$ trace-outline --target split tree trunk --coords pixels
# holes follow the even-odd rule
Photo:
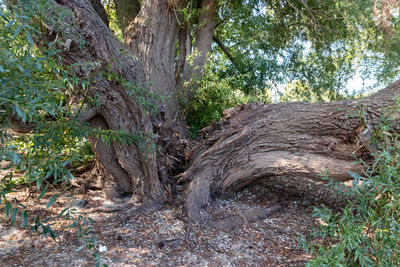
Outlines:
[[[199,1],[200,14],[194,38],[193,51],[190,22],[185,22],[180,10],[185,7],[187,1],[145,0],[139,5],[138,0],[114,0],[124,38],[125,43],[134,54],[138,56],[143,65],[147,80],[152,91],[160,95],[167,96],[168,100],[164,104],[167,119],[177,119],[179,103],[188,104],[197,88],[196,84],[183,87],[184,82],[189,82],[192,78],[197,79],[201,78],[207,55],[211,50],[211,46],[213,39],[213,33],[217,23],[218,7],[215,0],[205,0]],[[188,65],[186,58],[193,52],[197,53],[193,63]],[[179,55],[175,63],[177,51]]]

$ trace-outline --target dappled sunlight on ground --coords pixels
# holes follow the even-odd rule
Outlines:
[[[101,191],[90,191],[85,195],[74,195],[77,200],[86,200],[87,204],[82,208],[76,207],[77,211],[85,212],[94,220],[93,229],[97,239],[96,248],[103,262],[111,266],[303,266],[311,258],[302,250],[297,248],[297,239],[300,234],[307,234],[319,223],[311,217],[312,206],[308,198],[294,195],[284,190],[265,184],[259,184],[247,187],[228,198],[223,199],[217,198],[207,210],[216,217],[220,214],[236,214],[252,208],[265,209],[285,199],[285,207],[263,220],[231,229],[220,230],[198,225],[193,226],[188,239],[186,237],[186,224],[177,218],[177,214],[181,212],[181,207],[167,206],[166,208],[143,215],[135,211],[139,206],[135,204],[118,204],[107,201]],[[65,229],[72,222],[64,220],[54,220],[53,228],[58,236],[56,241],[40,237],[35,234],[31,236],[20,227],[21,220],[18,216],[15,227],[4,220],[4,207],[1,205],[0,246],[0,266],[86,266],[96,264],[92,253],[85,248],[79,251],[75,251],[81,244],[74,229]],[[27,199],[28,191],[9,194],[43,218],[47,216],[56,216],[68,202],[79,205],[66,194],[60,197],[52,207],[46,210],[47,202],[55,192],[51,192],[38,202],[31,197]]]

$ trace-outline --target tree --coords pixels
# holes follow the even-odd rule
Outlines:
[[[107,22],[100,2],[84,0],[49,0],[43,2],[36,16],[30,19],[33,26],[41,29],[35,40],[38,47],[45,47],[52,43],[60,49],[58,56],[63,64],[70,66],[72,72],[81,77],[94,76],[90,89],[76,88],[71,102],[84,102],[78,110],[78,117],[81,122],[87,122],[93,127],[110,130],[136,136],[135,142],[105,142],[101,138],[91,137],[92,146],[98,163],[114,182],[120,192],[133,192],[141,201],[164,203],[179,183],[188,183],[186,198],[187,214],[191,220],[199,217],[201,207],[208,203],[211,194],[228,193],[257,180],[272,177],[303,177],[313,179],[327,170],[334,180],[347,180],[350,172],[359,173],[363,172],[362,166],[353,164],[354,156],[361,156],[367,162],[375,148],[370,144],[370,136],[385,108],[394,107],[400,88],[399,82],[368,98],[327,103],[291,103],[271,105],[261,104],[244,105],[226,111],[225,118],[201,131],[202,140],[195,142],[186,140],[185,124],[178,108],[180,102],[188,104],[196,88],[196,82],[187,88],[183,82],[202,77],[202,70],[213,40],[219,40],[214,34],[218,21],[217,16],[221,3],[213,0],[189,1],[144,0],[140,2],[132,0],[115,0],[116,11],[123,34],[125,45],[116,38],[104,22]],[[280,4],[273,1],[271,6],[282,12],[279,23],[288,19],[289,13],[293,15],[294,21],[299,20],[300,8],[307,10],[308,6],[297,3]],[[317,28],[315,35],[317,39],[323,37],[323,27],[329,27],[313,17],[313,12],[306,18],[312,22],[304,28]],[[304,32],[295,30],[288,32],[284,43],[288,43]],[[235,68],[240,72],[244,71],[244,65],[230,57]],[[147,100],[152,95],[166,95],[169,99],[163,102],[157,99]],[[220,41],[216,41],[224,53],[229,54]],[[188,18],[194,11],[198,6],[198,16]],[[197,54],[191,65],[186,59]],[[161,146],[160,150],[154,149],[155,145]],[[328,48],[331,43],[325,39]],[[233,2],[241,6],[240,1]],[[185,169],[183,162],[188,164]]]

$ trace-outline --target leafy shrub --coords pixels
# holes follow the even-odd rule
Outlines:
[[[381,121],[380,127],[376,131],[373,137],[373,143],[380,148],[375,155],[375,162],[363,176],[353,173],[349,173],[353,178],[353,187],[349,190],[343,191],[351,200],[342,212],[337,213],[327,208],[316,208],[314,216],[321,218],[325,225],[319,225],[319,231],[313,236],[329,240],[330,244],[326,246],[315,243],[301,243],[311,250],[311,254],[315,249],[318,257],[307,265],[312,266],[400,266],[400,146],[398,133],[400,128],[390,116]]]
[[[192,100],[184,110],[187,115],[187,123],[191,126],[192,132],[195,132],[209,124],[218,120],[223,116],[223,111],[229,108],[242,104],[256,102],[272,103],[271,96],[266,88],[265,91],[253,92],[253,91],[246,94],[239,88],[234,85],[241,84],[239,80],[244,79],[244,75],[237,75],[228,77],[224,77],[221,73],[224,67],[219,65],[216,61],[218,59],[213,59],[205,66],[203,78],[196,81],[197,90]],[[189,86],[192,84],[188,84],[185,86]]]
[[[0,8],[0,81],[1,85],[0,96],[0,162],[8,164],[12,171],[4,177],[0,177],[0,204],[4,206],[5,218],[14,224],[18,216],[21,216],[22,226],[45,236],[56,237],[51,227],[51,218],[39,218],[24,206],[9,198],[8,194],[19,189],[18,184],[22,184],[40,192],[38,200],[43,197],[49,188],[58,183],[67,182],[74,177],[69,170],[68,165],[78,165],[94,158],[88,143],[88,135],[108,135],[98,130],[93,130],[77,121],[77,111],[68,103],[73,89],[80,88],[87,89],[92,81],[73,76],[68,66],[62,66],[56,61],[59,51],[54,43],[49,43],[46,50],[40,51],[35,48],[34,39],[40,38],[40,32],[31,26],[28,21],[33,18],[40,20],[43,13],[38,10],[47,2],[22,0],[7,9],[3,4]],[[77,228],[80,238],[84,240],[89,248],[93,249],[95,237],[87,231],[91,221],[84,216],[68,209],[62,213],[69,215],[65,219],[72,220]],[[31,131],[27,134],[13,137],[7,127],[15,122],[27,126]],[[47,208],[53,205],[60,194],[56,193],[48,202]],[[15,177],[14,170],[19,170],[23,172],[23,177]],[[33,216],[33,220],[28,219]]]
[[[93,156],[88,147],[87,139],[89,131],[88,127],[80,126],[71,110],[72,108],[69,104],[69,96],[74,87],[81,86],[88,86],[87,82],[75,77],[71,77],[67,67],[62,67],[55,61],[53,56],[59,51],[50,42],[48,50],[40,52],[34,46],[33,39],[38,38],[37,31],[25,22],[28,17],[34,15],[37,5],[29,6],[21,4],[13,10],[0,9],[0,79],[3,87],[0,93],[0,130],[2,137],[1,142],[0,159],[10,161],[13,166],[25,172],[25,180],[28,185],[35,181],[38,191],[42,188],[41,184],[50,176],[54,177],[56,181],[66,181],[73,177],[66,167],[69,163],[78,164],[90,160]],[[5,127],[10,125],[11,120],[17,120],[21,124],[31,125],[31,133],[14,139],[5,132]]]

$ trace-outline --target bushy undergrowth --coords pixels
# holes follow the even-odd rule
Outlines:
[[[204,69],[204,76],[199,80],[191,81],[196,83],[197,89],[192,101],[186,106],[184,111],[187,116],[187,121],[194,133],[211,123],[219,120],[223,115],[223,111],[229,108],[242,104],[257,102],[271,103],[272,99],[271,95],[267,88],[263,91],[245,93],[235,85],[241,84],[240,80],[244,79],[243,75],[239,75],[228,77],[221,76],[222,69],[225,68],[217,63],[211,60]],[[191,86],[194,84],[188,84],[185,86]]]
[[[0,133],[1,137],[0,160],[9,162],[10,167],[24,172],[24,177],[18,180],[28,186],[35,185],[38,192],[49,185],[48,177],[52,178],[51,183],[67,182],[73,177],[67,166],[82,164],[92,159],[93,155],[88,145],[89,127],[80,124],[69,103],[69,97],[74,89],[80,87],[88,87],[90,82],[71,75],[70,69],[66,66],[62,66],[55,60],[58,50],[55,43],[49,43],[47,51],[39,51],[35,48],[33,39],[39,38],[39,32],[26,22],[30,16],[41,16],[36,12],[39,5],[45,4],[39,1],[29,6],[22,0],[21,5],[15,6],[14,10],[0,9],[0,79],[2,87],[0,93]],[[14,123],[27,126],[29,133],[16,137],[10,135],[6,129]],[[7,202],[7,194],[2,194],[0,201]],[[10,177],[6,177],[2,180],[3,184]]]
[[[349,200],[345,208],[341,212],[337,213],[327,208],[315,208],[314,217],[319,217],[324,222],[311,238],[323,239],[330,242],[329,246],[316,243],[300,242],[311,253],[315,253],[316,259],[310,262],[308,266],[400,266],[400,137],[398,133],[400,128],[390,116],[382,120],[379,127],[373,136],[373,143],[380,149],[375,154],[375,161],[362,176],[354,173],[349,173],[353,178],[353,187],[349,190],[343,190],[342,186],[337,184],[338,193],[346,195]]]

